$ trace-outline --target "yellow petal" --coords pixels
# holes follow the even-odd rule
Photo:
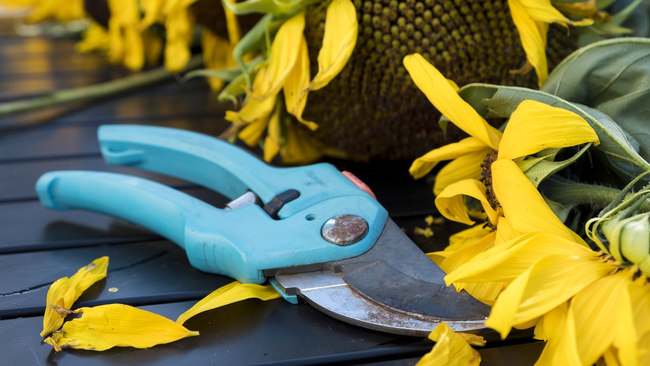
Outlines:
[[[318,56],[319,71],[309,85],[309,90],[318,90],[325,86],[343,69],[351,55],[355,47],[357,39],[358,25],[356,10],[353,4],[350,0],[333,0],[327,8],[323,44]]]
[[[291,165],[302,165],[311,163],[321,158],[324,154],[326,149],[322,143],[311,136],[310,136],[298,126],[296,124],[292,123],[287,131],[286,142],[281,151],[282,159],[283,163]]]
[[[106,29],[102,26],[96,23],[91,21],[86,31],[82,35],[82,40],[75,45],[75,49],[80,52],[85,53],[97,51],[103,53],[108,52],[109,48],[109,35]]]
[[[259,142],[267,128],[269,123],[270,116],[267,115],[257,119],[253,122],[248,124],[239,132],[238,137],[250,147],[255,147]]]
[[[450,162],[441,169],[436,176],[433,191],[435,195],[439,195],[446,187],[459,181],[467,179],[481,179],[481,169],[480,165],[489,153],[492,151],[488,146],[487,148],[474,151],[459,157]]]
[[[161,22],[164,20],[163,11],[164,0],[140,0],[141,5],[144,16],[140,24],[140,29],[144,30],[156,22]]]
[[[410,174],[416,179],[419,179],[431,171],[439,162],[453,159],[475,152],[479,150],[486,151],[485,155],[491,151],[481,140],[473,137],[468,137],[456,143],[449,144],[431,151],[415,160],[412,164],[409,170]]]
[[[537,21],[547,23],[558,23],[564,25],[568,24],[579,25],[588,25],[593,23],[593,21],[589,19],[578,21],[572,21],[566,18],[560,11],[555,8],[549,0],[517,0],[530,16]]]
[[[475,256],[493,247],[494,243],[495,234],[493,231],[481,239],[471,244],[466,245],[453,252],[445,259],[440,267],[447,273],[451,273],[463,264],[470,261]]]
[[[627,285],[631,282],[627,271],[622,271],[616,274],[599,279],[576,295],[570,304],[574,314],[576,333],[576,347],[583,364],[588,365],[594,364],[609,347],[614,343],[619,350],[619,356],[627,360],[623,365],[631,365],[636,363],[636,335],[630,299]]]
[[[551,234],[538,232],[524,235],[490,249],[477,255],[469,261],[456,269],[445,277],[445,281],[448,285],[453,282],[508,282],[513,280],[544,257],[550,254],[583,255],[589,254],[590,249],[576,243]]]
[[[58,313],[53,306],[59,307],[64,310],[69,310],[77,299],[82,295],[84,291],[98,281],[106,277],[107,269],[109,259],[107,256],[96,259],[86,266],[78,270],[75,275],[69,278],[65,277],[54,282],[50,287],[47,294],[46,303],[46,308],[43,321],[43,330],[40,334],[41,337],[54,331],[60,328],[63,323],[65,316]]]
[[[57,345],[63,348],[70,348],[103,351],[117,346],[122,347],[149,348],[159,344],[170,343],[186,337],[199,335],[199,333],[187,329],[180,324],[159,315],[123,304],[110,304],[89,308],[82,308],[78,311],[83,313],[82,317],[66,323],[60,333],[55,333],[52,338]]]
[[[230,44],[234,45],[238,43],[241,37],[241,32],[238,20],[236,15],[227,7],[222,4],[224,11],[228,33]],[[236,3],[236,0],[225,0],[232,4]]]
[[[443,250],[448,251],[452,251],[457,250],[463,247],[463,246],[471,244],[483,238],[492,232],[490,228],[484,227],[481,225],[477,225],[473,227],[462,231],[452,235],[449,239],[449,245]]]
[[[216,35],[206,27],[202,30],[201,45],[205,67],[209,69],[218,69],[232,67],[236,66],[236,63],[232,55],[233,47],[229,41]],[[209,77],[208,80],[213,91],[217,92],[221,90],[225,84],[224,81],[215,77]]]
[[[293,68],[287,77],[283,89],[285,100],[286,108],[289,113],[293,115],[302,123],[314,131],[318,126],[316,123],[304,120],[302,114],[306,105],[308,97],[308,92],[302,92],[308,87],[310,78],[310,62],[306,40],[303,34],[300,42],[298,59]]]
[[[522,101],[511,117],[502,138],[498,155],[498,159],[514,159],[537,153],[547,148],[562,148],[592,142],[598,143],[598,138],[595,132],[584,119],[572,112],[564,109],[550,106],[546,104],[531,100]]]
[[[543,315],[540,319],[535,328],[535,334],[534,338],[537,339],[547,341],[551,338],[564,322],[567,316],[568,308],[568,302],[566,302],[561,304],[557,307]]]
[[[189,9],[178,6],[176,7],[168,7],[174,10],[167,10],[165,25],[167,38],[165,49],[165,68],[174,72],[179,72],[184,69],[191,56],[190,48],[194,35],[194,29],[195,21],[194,16]]]
[[[281,295],[270,285],[243,284],[237,281],[235,281],[216,290],[201,300],[191,308],[179,316],[175,323],[181,324],[185,323],[188,319],[200,313],[247,299],[256,298],[264,301],[279,298]]]
[[[497,226],[495,242],[495,245],[499,245],[503,243],[507,242],[523,235],[524,233],[518,231],[513,228],[509,220],[505,217],[500,217]]]
[[[501,133],[492,127],[467,103],[461,98],[443,75],[432,65],[428,62],[419,54],[405,56],[403,63],[414,82],[436,108],[452,122],[461,129],[470,135],[480,140],[486,145],[490,147],[494,150],[498,149]]]
[[[478,345],[485,344],[481,337],[473,335],[463,335],[456,333],[443,322],[439,324],[428,337],[436,343],[430,352],[424,356],[416,365],[419,366],[436,366],[440,365],[459,366],[475,366],[480,364],[481,360],[480,354],[470,346],[469,341]]]
[[[558,330],[549,341],[543,351],[536,365],[555,365],[582,366],[576,345],[576,333],[573,309],[569,309],[565,318],[560,325]]]
[[[264,160],[269,163],[279,152],[282,145],[282,141],[280,121],[280,114],[281,110],[280,108],[276,108],[269,121],[268,133],[265,139],[264,148]]]
[[[305,11],[303,10],[282,24],[276,34],[271,47],[267,72],[265,76],[264,82],[254,85],[252,90],[249,94],[252,99],[261,100],[267,99],[277,94],[284,84],[286,79],[297,61],[301,47],[297,47],[304,37],[303,32],[305,24]]]
[[[548,77],[548,68],[546,55],[545,51],[546,47],[546,34],[542,34],[543,30],[538,25],[536,21],[531,16],[521,2],[523,0],[508,0],[510,10],[513,21],[519,32],[521,42],[529,63],[534,67],[538,78],[538,85],[541,86]]]
[[[257,121],[260,119],[267,119],[272,112],[276,102],[276,97],[261,100],[257,100],[250,98],[247,100],[245,104],[239,112],[230,111],[226,111],[225,119],[232,122],[243,125]],[[257,73],[253,82],[253,88],[266,82],[266,78],[267,68],[263,67]]]
[[[562,223],[548,206],[541,195],[534,186],[525,176],[514,162],[510,160],[496,160],[491,166],[494,191],[503,209],[504,216],[508,219],[514,229],[522,233],[541,231],[553,234],[580,243],[585,243]]]
[[[474,179],[467,179],[448,186],[436,197],[435,204],[441,214],[451,220],[471,225],[476,223],[470,219],[465,205],[464,196],[470,196],[480,201],[490,221],[494,224],[496,224],[498,216],[497,212],[491,207],[486,197],[486,188],[484,184]]]
[[[595,281],[605,276],[612,271],[611,265],[595,260],[595,253],[585,257],[573,255],[554,254],[547,256],[539,261],[514,280],[500,296],[492,309],[490,316],[486,322],[487,326],[496,330],[505,338],[514,324],[520,324],[540,316],[558,306]]]

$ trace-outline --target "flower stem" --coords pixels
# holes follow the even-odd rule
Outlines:
[[[602,209],[609,205],[621,191],[615,188],[576,182],[558,177],[553,177],[546,180],[540,185],[540,189],[547,198],[560,203],[566,206],[572,206],[585,204],[590,206],[595,209]],[[645,202],[639,208],[640,212],[650,212],[650,202]]]
[[[73,102],[80,102],[94,100],[112,96],[120,93],[168,79],[174,77],[177,73],[171,72],[162,67],[144,72],[140,72],[128,77],[93,85],[51,92],[34,98],[3,103],[0,103],[0,117],[42,109],[61,105]],[[186,66],[186,71],[200,67],[202,64],[202,55],[199,54],[192,57]]]

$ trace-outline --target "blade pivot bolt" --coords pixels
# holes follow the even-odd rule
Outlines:
[[[338,215],[328,220],[323,226],[321,232],[323,238],[329,242],[341,246],[353,244],[364,238],[368,231],[368,225],[365,219],[356,215],[347,214],[345,215]]]

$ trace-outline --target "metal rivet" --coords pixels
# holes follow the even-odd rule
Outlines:
[[[368,226],[367,221],[357,215],[347,214],[333,217],[326,222],[322,228],[321,233],[323,238],[329,242],[341,246],[353,244],[361,240],[367,234]]]

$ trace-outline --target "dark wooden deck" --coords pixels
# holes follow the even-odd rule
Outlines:
[[[145,177],[179,189],[218,207],[225,205],[225,198],[202,187],[148,172],[104,165],[96,141],[97,126],[104,124],[143,124],[182,128],[217,136],[227,125],[222,116],[228,105],[220,104],[203,79],[195,79],[183,85],[174,80],[111,99],[84,105],[74,105],[0,120],[0,342],[2,346],[0,365],[134,365],[353,364],[412,365],[431,348],[432,343],[421,339],[391,335],[359,328],[333,319],[306,305],[292,305],[281,299],[269,301],[249,300],[204,313],[188,321],[186,327],[200,331],[200,336],[145,350],[118,347],[105,352],[69,350],[57,353],[39,337],[47,290],[52,282],[61,277],[70,275],[93,259],[106,255],[110,256],[108,277],[90,288],[76,303],[77,307],[119,302],[141,307],[174,319],[202,297],[232,280],[224,277],[202,273],[190,266],[182,249],[153,233],[123,221],[100,215],[80,211],[58,212],[42,208],[33,187],[40,174],[53,170],[86,170],[113,171]],[[13,33],[11,21],[0,20],[0,102],[59,89],[87,85],[127,75],[125,70],[110,66],[98,56],[73,52],[74,39],[20,38]],[[412,232],[413,226],[424,226],[423,216],[435,212],[430,187],[423,181],[411,181],[404,163],[354,164],[336,161],[338,166],[352,171],[369,185],[397,223]],[[480,351],[486,365],[532,365],[543,345],[530,339],[492,344]],[[435,227],[436,236],[432,239],[414,238],[426,251],[442,248],[452,226]],[[111,287],[119,288],[117,292],[108,292]]]

